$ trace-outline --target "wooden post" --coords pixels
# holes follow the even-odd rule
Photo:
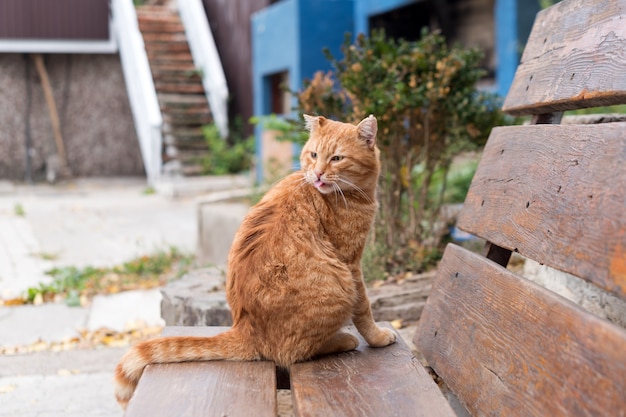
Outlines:
[[[49,79],[44,63],[43,58],[41,54],[33,54],[32,58],[34,62],[39,76],[41,80],[42,86],[49,111],[54,136],[56,144],[57,152],[59,156],[62,168],[67,168],[67,161],[65,149],[60,126],[60,122]]]

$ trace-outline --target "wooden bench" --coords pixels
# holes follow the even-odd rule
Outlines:
[[[504,107],[512,115],[532,115],[532,125],[496,128],[488,141],[458,223],[460,228],[487,240],[484,257],[452,244],[447,247],[414,341],[434,371],[436,381],[449,387],[470,414],[500,416],[626,416],[626,329],[594,316],[580,307],[505,268],[513,252],[585,279],[626,301],[626,122],[593,125],[558,125],[563,111],[586,107],[626,103],[626,0],[567,0],[539,13]],[[148,366],[127,409],[126,416],[275,416],[277,412],[277,389],[290,389],[295,416],[452,416],[456,415],[434,380],[399,337],[398,343],[382,349],[368,348],[363,342],[356,351],[329,356],[280,370],[271,362],[211,362]],[[164,334],[212,335],[225,328],[166,327]]]

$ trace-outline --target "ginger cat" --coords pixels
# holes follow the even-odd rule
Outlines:
[[[376,146],[377,120],[371,115],[361,121],[358,126],[305,115],[306,125],[310,132],[310,138],[303,148],[300,158],[302,169],[286,177],[272,188],[257,205],[252,208],[237,232],[229,256],[226,291],[233,318],[233,326],[229,331],[213,337],[166,337],[140,343],[131,348],[120,361],[115,372],[115,394],[119,403],[125,408],[132,395],[145,366],[154,363],[218,360],[271,360],[283,367],[320,355],[352,350],[358,346],[357,338],[340,330],[351,320],[370,346],[381,347],[394,343],[396,336],[392,330],[378,327],[373,319],[362,276],[360,262],[367,236],[377,210],[376,191],[380,172],[379,151]]]

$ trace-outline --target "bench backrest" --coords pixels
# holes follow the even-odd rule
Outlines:
[[[513,115],[533,115],[531,125],[494,128],[487,144],[458,221],[459,228],[487,240],[484,257],[449,244],[439,267],[437,278],[421,319],[415,342],[431,366],[473,415],[532,416],[626,416],[626,330],[594,315],[554,293],[506,269],[512,251],[588,281],[626,301],[626,122],[589,125],[559,125],[563,111],[626,103],[626,0],[567,0],[539,12],[503,109]]]

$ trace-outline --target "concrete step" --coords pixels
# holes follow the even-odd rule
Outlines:
[[[165,124],[163,128],[163,132],[167,135],[171,135],[180,138],[194,138],[203,137],[202,127],[200,126],[191,127],[187,126],[179,126],[175,125]]]
[[[180,82],[163,82],[155,79],[155,87],[158,93],[173,93],[177,94],[184,93],[204,93],[204,89],[201,83],[197,82],[196,83],[188,82],[190,83]]]
[[[146,20],[138,19],[139,27],[141,32],[147,33],[151,32],[162,33],[180,33],[184,32],[184,27],[180,21],[176,22],[176,21],[147,20]]]
[[[161,42],[145,42],[146,50],[149,56],[159,54],[178,54],[185,53],[190,55],[191,53],[188,45],[186,41],[182,41],[178,42],[169,42],[165,43]]]
[[[159,94],[158,98],[159,102],[169,107],[176,108],[180,107],[181,108],[194,107],[203,105],[208,103],[205,94],[199,94],[195,95],[191,94]]]
[[[203,125],[208,124],[213,122],[212,115],[208,112],[199,113],[181,114],[174,114],[166,111],[163,115],[163,119],[164,121],[173,125]]]
[[[152,74],[155,81],[167,82],[176,83],[201,83],[202,79],[201,75],[196,71],[177,71],[169,72],[155,71],[153,70]]]
[[[184,42],[186,45],[187,40],[186,36],[184,32],[174,33],[159,33],[143,33],[144,42],[147,44],[156,43],[179,43]]]

